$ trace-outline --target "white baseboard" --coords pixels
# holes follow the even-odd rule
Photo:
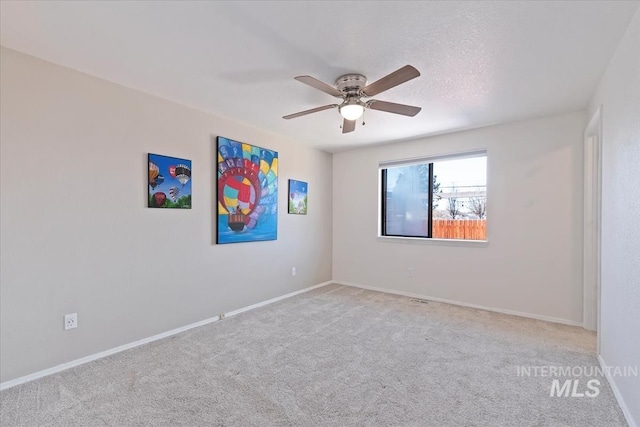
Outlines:
[[[142,339],[107,350],[91,355],[68,362],[18,378],[0,383],[0,391],[31,381],[50,375],[99,359],[164,338],[201,326],[220,320],[220,315],[207,319]],[[228,317],[279,301],[333,283],[333,281],[329,281],[296,291],[265,301],[254,304],[250,306],[238,309],[224,314]]]
[[[472,308],[505,314],[541,320],[549,322],[569,325],[583,327],[582,323],[569,320],[545,316],[521,312],[490,307],[467,303],[419,294],[376,287],[341,281],[333,281],[332,283],[375,291],[414,298],[437,302]]]
[[[638,425],[635,421],[624,400],[614,380],[609,371],[606,367],[608,366],[600,355],[597,356],[598,361],[613,392],[615,398],[622,411],[625,418],[629,426],[630,427],[638,427]]]
[[[229,317],[260,307],[285,299],[322,287],[336,282],[331,281],[327,281],[301,290],[296,291],[277,297],[261,302],[242,308],[226,313],[225,312],[225,316]]]

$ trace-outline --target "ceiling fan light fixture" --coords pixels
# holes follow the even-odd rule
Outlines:
[[[351,121],[359,119],[363,114],[365,108],[364,104],[360,101],[355,99],[351,99],[346,101],[339,107],[339,111],[343,118]]]

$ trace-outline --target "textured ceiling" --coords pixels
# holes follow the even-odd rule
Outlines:
[[[96,76],[283,135],[331,151],[528,118],[584,109],[640,2],[593,1],[541,2],[522,1],[496,2],[212,2],[119,2],[63,1],[24,2],[0,1],[0,43],[4,46]],[[335,98],[293,80],[293,76],[309,74],[332,85],[337,77],[348,72],[362,73],[373,81],[409,63],[422,73],[421,77],[376,96],[376,99],[421,106],[423,111],[413,118],[369,110],[365,114],[366,126],[358,125],[355,132],[341,135],[339,112],[333,109],[291,120],[282,120],[283,115],[335,102]]]

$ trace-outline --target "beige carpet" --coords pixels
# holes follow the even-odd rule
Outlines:
[[[436,303],[424,304],[402,297],[335,285],[331,285],[292,298],[1,392],[1,426],[59,426],[546,426],[616,426],[627,425],[604,378],[592,376],[601,381],[598,397],[550,397],[552,377],[518,377],[518,366],[597,366],[594,351],[595,336],[583,329]],[[584,391],[586,378],[580,378],[580,391]]]

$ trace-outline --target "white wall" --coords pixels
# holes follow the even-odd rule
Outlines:
[[[602,104],[603,118],[602,198],[602,238],[600,352],[605,364],[612,366],[638,366],[640,362],[640,226],[637,222],[640,218],[640,9],[635,15],[591,102],[589,118]],[[640,380],[636,377],[618,377],[612,378],[628,411],[636,425],[640,425]]]
[[[332,160],[331,155],[233,121],[178,105],[3,48],[1,55],[1,301],[1,382],[150,336],[331,279],[331,180]],[[279,225],[277,241],[216,246],[214,238],[215,138],[217,134],[279,151]],[[193,170],[193,210],[147,209],[147,152],[191,159]],[[308,216],[287,215],[287,180],[291,177],[310,182]],[[63,314],[78,311],[79,329],[63,332]],[[297,276],[291,277],[291,266],[297,266]]]
[[[334,186],[333,213],[334,252],[333,257],[334,280],[381,288],[573,322],[582,323],[582,157],[582,136],[585,125],[585,114],[580,112],[533,120],[334,154],[333,177]],[[381,242],[377,240],[378,218],[378,165],[380,161],[439,155],[486,148],[488,152],[488,246],[472,247]],[[408,266],[415,270],[412,278],[406,276]]]

